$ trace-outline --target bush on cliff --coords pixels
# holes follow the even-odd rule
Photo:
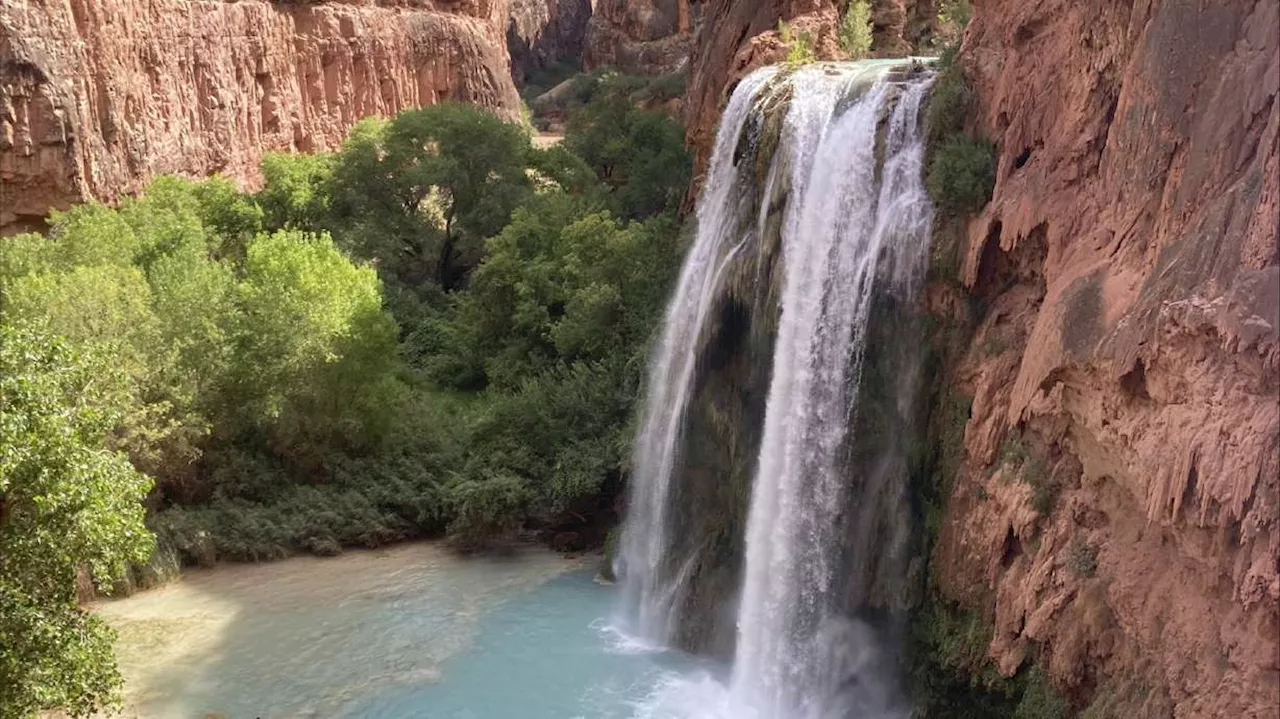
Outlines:
[[[947,140],[935,153],[926,179],[929,192],[935,203],[945,210],[960,214],[970,214],[978,212],[990,199],[995,183],[995,149],[992,143],[959,135]]]
[[[809,32],[795,30],[787,21],[779,20],[777,28],[777,34],[786,51],[786,63],[793,66],[798,66],[816,62],[818,58],[815,50],[813,37]]]

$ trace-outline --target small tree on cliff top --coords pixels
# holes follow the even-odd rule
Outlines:
[[[849,5],[841,22],[838,34],[838,39],[841,49],[853,60],[863,59],[869,55],[873,38],[869,4],[864,0],[854,0]]]

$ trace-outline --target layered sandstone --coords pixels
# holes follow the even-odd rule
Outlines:
[[[352,0],[348,2],[290,3],[261,0],[16,0],[0,4],[0,227],[9,231],[37,223],[51,210],[88,198],[110,201],[137,190],[158,173],[201,175],[219,172],[252,184],[263,150],[319,150],[337,147],[352,124],[364,117],[450,99],[479,103],[515,119],[520,103],[511,80],[505,38],[509,18],[507,0]]]
[[[992,203],[969,226],[961,279],[988,306],[973,346],[956,374],[974,403],[965,433],[966,463],[953,492],[936,568],[949,592],[979,607],[992,600],[996,629],[991,654],[1010,673],[1037,646],[1055,681],[1079,699],[1107,691],[1131,694],[1130,710],[1142,716],[1273,717],[1280,700],[1278,603],[1280,599],[1280,286],[1278,137],[1280,133],[1280,15],[1271,1],[1196,4],[986,0],[977,2],[961,55],[980,104],[974,130],[998,142],[998,178]],[[1047,517],[1033,507],[1036,485],[1052,494]],[[1031,460],[1008,462],[1010,443],[1020,443]]]
[[[598,0],[588,27],[584,63],[588,69],[607,66],[636,74],[661,74],[679,71],[687,64],[695,21],[705,3],[697,0]]]

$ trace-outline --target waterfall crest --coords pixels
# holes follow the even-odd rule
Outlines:
[[[900,438],[876,436],[874,452],[862,452],[856,430],[865,395],[876,395],[874,411],[906,418],[914,404],[916,363],[893,346],[911,341],[887,320],[886,302],[909,307],[920,290],[928,253],[932,208],[922,184],[920,109],[930,83],[928,73],[899,61],[868,61],[757,71],[739,83],[725,111],[698,213],[698,234],[666,318],[664,334],[650,366],[648,393],[637,443],[628,517],[620,558],[626,610],[635,631],[654,643],[668,643],[682,618],[677,608],[690,574],[707,563],[739,561],[743,566],[732,671],[718,698],[673,710],[671,695],[655,702],[657,716],[774,719],[896,718],[908,715],[892,687],[892,661],[871,627],[855,617],[880,594],[902,593],[909,520]],[[771,231],[780,237],[781,267],[772,340],[772,362],[740,557],[673,551],[671,508],[680,501],[682,426],[699,373],[699,345],[717,297],[738,253],[750,252]],[[869,351],[878,358],[875,377],[863,377]],[[863,390],[872,381],[892,386],[887,392]],[[908,420],[884,423],[889,435]]]

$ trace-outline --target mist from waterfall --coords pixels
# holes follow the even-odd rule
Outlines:
[[[619,562],[631,631],[658,645],[671,639],[674,607],[695,557],[672,556],[668,515],[677,501],[682,424],[696,376],[700,338],[726,265],[751,232],[761,232],[767,208],[755,207],[757,197],[771,198],[775,182],[787,188],[781,225],[782,275],[772,373],[747,521],[744,576],[737,611],[737,638],[730,676],[672,680],[639,710],[643,717],[763,719],[894,719],[910,715],[893,686],[892,653],[883,650],[873,628],[847,613],[866,603],[871,587],[894,583],[886,574],[903,575],[907,522],[894,513],[906,506],[905,487],[888,487],[882,476],[850,477],[850,428],[856,425],[873,301],[887,292],[908,305],[918,295],[926,263],[932,212],[921,178],[923,143],[918,115],[930,81],[924,74],[894,75],[902,60],[814,65],[781,75],[767,67],[741,81],[726,108],[698,212],[698,233],[670,308],[662,340],[651,364],[646,404],[637,441],[629,511]],[[753,163],[743,161],[743,135],[762,103],[787,92],[785,113],[761,194]],[[915,385],[907,380],[895,394],[902,405],[910,405]],[[857,522],[894,525],[892,532],[858,531]]]

